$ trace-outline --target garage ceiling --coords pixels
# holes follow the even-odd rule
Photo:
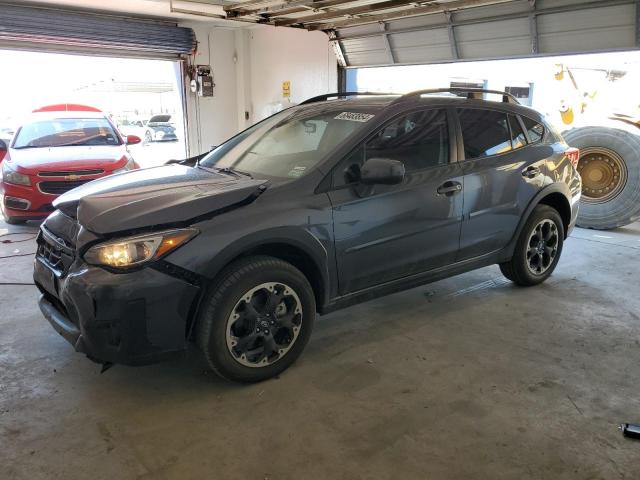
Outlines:
[[[509,58],[535,55],[575,53],[638,49],[638,32],[639,0],[449,0],[427,1],[392,0],[248,0],[224,6],[228,17],[237,20],[326,31],[330,36],[340,63],[346,67],[354,67],[428,63],[467,60]]]

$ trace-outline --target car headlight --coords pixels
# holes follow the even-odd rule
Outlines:
[[[112,174],[122,173],[134,169],[134,162],[133,158],[130,158],[126,164],[121,168],[117,169],[112,172]]]
[[[32,184],[28,176],[17,172],[9,167],[5,161],[2,166],[2,177],[4,182],[6,183],[18,185],[24,185],[28,186]]]
[[[126,268],[136,266],[159,259],[187,242],[199,233],[196,229],[189,228],[185,229],[167,231],[117,240],[99,244],[92,247],[84,254],[84,259],[90,264],[115,268]]]

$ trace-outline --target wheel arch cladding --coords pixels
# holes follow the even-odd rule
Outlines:
[[[566,239],[571,219],[571,207],[569,202],[565,195],[559,192],[553,192],[540,199],[538,205],[542,204],[547,205],[555,209],[560,215],[562,219],[564,228],[564,236]]]
[[[303,249],[291,243],[280,241],[273,241],[247,248],[229,260],[223,267],[219,269],[218,274],[224,270],[228,265],[241,258],[256,255],[264,255],[274,257],[289,263],[302,272],[309,282],[313,290],[316,303],[316,309],[320,310],[327,300],[326,298],[327,292],[326,280],[319,266],[312,256]]]

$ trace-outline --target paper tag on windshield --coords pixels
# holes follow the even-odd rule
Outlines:
[[[343,112],[333,118],[340,120],[345,120],[359,122],[367,122],[376,115],[373,114],[360,113],[352,112]]]
[[[295,166],[293,169],[288,172],[287,176],[293,178],[297,178],[303,175],[307,167],[303,166]]]

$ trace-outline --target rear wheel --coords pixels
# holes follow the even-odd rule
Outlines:
[[[218,282],[204,299],[197,327],[197,341],[211,368],[222,377],[239,382],[256,382],[275,376],[290,366],[302,352],[311,334],[315,317],[315,298],[311,287],[305,276],[291,264],[272,257],[254,256],[234,262],[221,274]]]
[[[564,236],[564,228],[562,220],[558,212],[550,206],[544,205],[538,205],[533,211],[522,230],[517,242],[512,259],[508,262],[500,264],[501,271],[508,279],[519,285],[526,286],[532,286],[543,282],[552,274],[559,260],[562,251]]]
[[[610,229],[626,225],[640,218],[640,136],[620,129],[601,127],[585,127],[565,132],[564,137],[569,145],[580,149],[580,157],[577,169],[582,179],[583,188],[577,225],[582,227],[598,229]]]

